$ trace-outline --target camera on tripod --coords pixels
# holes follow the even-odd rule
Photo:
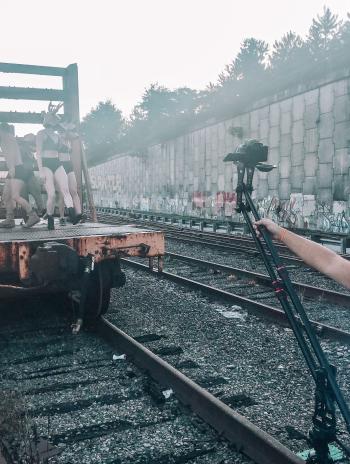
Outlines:
[[[237,196],[237,201],[236,212],[242,212],[242,205],[243,197],[242,195],[244,184],[248,192],[253,193],[253,179],[255,168],[263,172],[269,172],[277,166],[266,164],[268,156],[268,146],[254,139],[246,141],[236,148],[235,152],[227,154],[224,159],[224,163],[230,161],[237,165],[237,175],[238,173],[236,190]],[[244,183],[245,173],[246,175],[246,180]]]
[[[268,155],[268,146],[264,145],[260,142],[254,139],[247,141],[240,145],[236,148],[235,152],[227,154],[225,158],[224,157],[224,162],[232,161],[233,162],[241,162],[247,166],[251,166],[252,167],[267,161]],[[259,169],[259,166],[256,167]]]

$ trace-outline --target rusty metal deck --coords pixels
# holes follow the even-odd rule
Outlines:
[[[27,279],[29,272],[29,261],[38,246],[46,242],[55,241],[63,243],[73,248],[79,256],[94,256],[96,263],[104,259],[123,256],[136,256],[152,258],[164,256],[164,233],[157,231],[138,228],[131,225],[116,226],[107,224],[89,223],[76,225],[58,226],[52,231],[47,230],[46,224],[39,224],[30,229],[24,229],[20,225],[10,230],[0,230],[0,273],[16,272],[21,280]]]
[[[47,226],[43,223],[35,226],[29,229],[25,229],[19,225],[12,229],[0,229],[0,244],[16,242],[41,241],[62,240],[95,236],[110,236],[117,237],[126,236],[132,234],[150,234],[155,231],[152,231],[127,225],[118,226],[105,224],[93,223],[84,223],[73,226],[73,225],[60,226],[55,224],[56,229],[52,231],[47,230]]]

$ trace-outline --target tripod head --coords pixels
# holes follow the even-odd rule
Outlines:
[[[241,212],[242,201],[242,195],[245,172],[247,172],[247,178],[245,183],[246,189],[250,194],[253,190],[252,184],[255,167],[262,172],[268,172],[277,166],[266,164],[268,156],[268,146],[264,145],[256,140],[252,139],[246,141],[237,147],[235,152],[227,154],[224,159],[224,162],[232,161],[233,163],[237,165],[238,179],[236,190],[237,196],[237,206],[236,208],[237,212]]]

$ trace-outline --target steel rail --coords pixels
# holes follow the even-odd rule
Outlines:
[[[224,251],[233,251],[247,253],[257,257],[260,255],[255,246],[253,241],[250,241],[249,237],[235,237],[212,233],[211,232],[195,231],[192,229],[188,229],[175,230],[179,228],[167,224],[145,221],[133,218],[134,222],[137,223],[166,230],[165,234],[168,238],[186,243],[200,243],[201,245],[205,245]],[[280,257],[286,263],[293,265],[304,267],[308,267],[303,260],[296,256],[291,254],[281,254]],[[110,223],[129,223],[124,219],[120,218],[120,219],[108,213],[99,213],[98,217],[103,223],[104,215],[107,216]],[[283,252],[288,251],[287,247],[281,244],[277,244],[278,249]],[[338,253],[345,259],[350,260],[350,255]],[[230,239],[236,241],[235,245],[231,243],[225,243]],[[205,240],[203,240],[203,236],[205,236]],[[243,245],[239,244],[243,242]]]
[[[304,462],[291,451],[270,435],[233,410],[221,401],[163,360],[107,320],[103,316],[98,322],[98,330],[102,336],[124,353],[137,365],[163,386],[167,388],[171,387],[181,402],[190,407],[199,416],[232,443],[241,452],[249,457],[258,464],[300,464]]]
[[[190,221],[195,221],[199,223],[203,222],[211,224],[219,223],[225,225],[232,224],[237,227],[238,226],[243,227],[244,223],[232,221],[220,220],[190,216],[180,216],[172,215],[169,213],[148,213],[145,211],[139,211],[135,212],[129,211],[125,212],[129,214],[120,214],[120,210],[116,208],[102,207],[97,207],[98,211],[104,214],[108,214],[128,219],[139,220],[143,222],[153,222],[150,220],[146,221],[139,217],[143,215],[152,218],[163,218],[165,219],[173,217],[180,221],[185,218]],[[346,232],[339,232],[325,231],[317,229],[293,228],[287,228],[298,235],[310,235],[334,241],[350,238],[350,234]],[[158,224],[164,222],[162,221],[152,220]],[[211,233],[215,235],[217,233],[213,232],[205,231],[205,233]],[[225,235],[232,236],[227,233],[221,235]],[[172,227],[181,227],[175,225]],[[171,226],[171,223],[166,225]]]
[[[165,256],[182,261],[192,263],[199,266],[204,266],[220,270],[229,273],[239,275],[253,279],[259,283],[266,286],[272,287],[270,279],[267,275],[259,273],[212,262],[170,252],[166,252]],[[294,286],[307,297],[312,297],[316,296],[324,299],[329,302],[334,303],[343,304],[350,308],[350,294],[348,294],[305,284],[300,282],[292,281]]]
[[[273,306],[267,305],[257,301],[214,287],[183,277],[165,271],[159,272],[150,269],[148,266],[129,259],[122,258],[122,261],[133,267],[140,269],[162,278],[199,290],[208,295],[217,297],[222,300],[228,301],[232,303],[240,305],[249,312],[261,317],[269,318],[285,326],[290,327],[284,311]],[[316,321],[310,320],[310,322],[316,331],[318,335],[334,340],[343,342],[350,345],[350,333],[338,328],[321,323]]]
[[[244,246],[238,244],[236,245],[228,244],[230,245],[217,243],[213,241],[203,240],[204,239],[199,237],[197,238],[189,238],[185,237],[183,233],[175,235],[171,233],[165,232],[165,236],[171,239],[181,241],[187,243],[195,243],[208,246],[224,251],[234,251],[238,252],[247,253],[259,257],[260,255],[257,249],[253,247]],[[288,255],[280,255],[281,259],[285,262],[294,265],[300,266],[307,267],[307,266],[301,259],[294,256]]]
[[[186,243],[199,243],[202,245],[206,245],[224,251],[234,251],[251,254],[258,257],[259,253],[256,248],[244,245],[243,246],[238,243],[236,245],[223,243],[220,243],[220,235],[203,240],[203,237],[196,237],[196,235],[205,234],[201,231],[195,232],[188,230],[177,231],[176,228],[171,228],[171,232],[167,231],[165,233],[166,237]],[[290,255],[281,255],[281,257],[285,262],[293,265],[306,266],[306,264],[298,257]],[[165,229],[161,223],[149,223],[146,221],[135,220],[136,223],[140,223],[157,227],[159,229]],[[109,214],[107,214],[109,223],[125,223],[125,220],[119,221],[114,218],[111,219]],[[102,223],[104,218],[99,213],[98,218]],[[243,241],[247,241],[246,237]]]
[[[219,236],[212,240],[204,239],[203,241],[203,237],[196,237],[196,235],[204,234],[202,232],[194,233],[186,230],[182,230],[178,232],[176,230],[172,231],[164,231],[167,238],[187,243],[199,243],[202,245],[206,245],[224,251],[236,251],[251,254],[258,257],[259,253],[255,247],[245,246],[238,243],[235,245],[231,244],[219,243],[220,241]],[[306,264],[299,258],[289,255],[281,255],[281,258],[286,262],[290,264],[302,266],[306,266]],[[163,224],[145,222],[136,220],[135,222],[149,225],[150,224],[155,226],[159,229],[164,229]],[[112,220],[108,214],[108,223],[118,223],[120,222],[113,219]],[[103,223],[103,218],[99,213],[98,217]]]

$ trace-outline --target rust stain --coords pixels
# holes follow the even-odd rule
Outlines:
[[[86,256],[89,254],[96,256],[96,262],[101,260],[120,255],[129,256],[138,256],[147,258],[158,257],[163,255],[165,251],[164,236],[163,232],[142,230],[133,232],[113,235],[86,236],[60,240],[60,242],[65,243],[75,249],[79,256]],[[20,278],[26,278],[29,274],[29,258],[35,251],[37,246],[48,241],[43,239],[35,242],[11,242],[0,244],[0,274],[10,269],[18,274]]]

